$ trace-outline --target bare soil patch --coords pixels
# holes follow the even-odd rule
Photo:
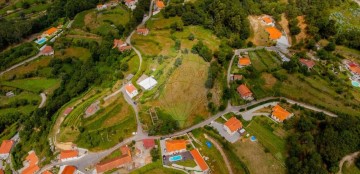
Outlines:
[[[288,25],[289,22],[288,21],[284,13],[281,15],[281,21],[279,21],[279,23],[282,28],[286,33],[288,37],[287,36],[290,46],[292,43],[292,41],[290,31]]]
[[[306,24],[304,16],[298,16],[297,18],[299,22],[299,24],[298,25],[301,30],[301,32],[297,35],[296,36],[296,40],[299,41],[307,38],[306,29],[307,28],[307,24]]]

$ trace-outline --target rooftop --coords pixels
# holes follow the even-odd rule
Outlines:
[[[290,118],[291,113],[290,113],[283,108],[279,105],[277,105],[273,107],[272,110],[273,111],[272,114],[274,116],[280,120],[281,121],[282,121],[288,118],[289,116]]]
[[[131,93],[137,90],[134,85],[130,84],[129,84],[125,86],[126,91],[129,93]]]
[[[155,146],[155,140],[153,139],[143,139],[142,142],[143,140],[143,144],[145,148],[146,149],[147,149],[151,148]]]
[[[66,166],[62,172],[61,174],[74,174],[76,171],[76,167],[74,166]]]
[[[229,128],[231,132],[234,132],[241,128],[242,128],[242,123],[235,117],[231,117],[224,125]]]
[[[247,97],[252,95],[252,93],[248,88],[246,85],[242,84],[237,88],[237,92],[243,97]]]
[[[10,151],[14,143],[14,141],[10,140],[3,140],[3,141],[0,147],[0,154],[6,154],[10,153]]]
[[[315,66],[315,62],[312,60],[302,58],[298,60],[300,61],[300,63],[308,67],[309,68],[311,68]]]
[[[57,31],[57,28],[53,27],[49,29],[44,32],[44,34],[51,35]]]
[[[77,150],[64,150],[62,151],[61,151],[60,155],[60,159],[64,159],[76,157],[80,154],[79,153]]]
[[[239,58],[238,64],[242,66],[246,66],[251,64],[251,61],[249,57],[243,57]]]
[[[54,51],[52,47],[50,46],[45,46],[45,47],[41,52],[41,53],[46,54],[48,54]]]
[[[270,35],[269,38],[273,40],[275,40],[279,39],[282,35],[282,34],[277,28],[273,27],[267,27],[266,30]]]
[[[271,18],[267,16],[266,16],[262,18],[265,23],[269,24],[273,22]]]
[[[163,1],[159,0],[156,1],[156,6],[159,8],[164,8],[165,6]]]
[[[168,152],[178,151],[181,150],[186,149],[186,147],[187,141],[185,140],[167,140],[165,143],[167,153]]]
[[[209,168],[205,161],[197,149],[194,149],[190,151],[191,154],[195,160],[195,161],[199,167],[200,167],[202,171],[205,171],[209,169]]]

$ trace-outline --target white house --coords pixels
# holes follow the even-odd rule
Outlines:
[[[0,147],[0,160],[4,160],[8,158],[10,154],[12,148],[14,144],[14,141],[10,140],[3,140],[3,141]]]
[[[131,84],[127,84],[125,87],[126,92],[129,96],[131,98],[136,97],[134,96],[138,95],[138,92],[135,86]]]
[[[132,10],[136,8],[136,3],[139,1],[135,0],[125,0],[125,4],[128,8],[132,9]]]
[[[97,6],[97,10],[99,11],[104,10],[108,7],[107,6],[106,4],[100,4],[98,5]]]
[[[145,79],[138,83],[142,88],[142,89],[146,90],[150,90],[157,85],[157,82],[153,77],[149,77]]]

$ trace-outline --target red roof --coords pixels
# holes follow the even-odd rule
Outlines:
[[[128,84],[128,86],[127,84],[125,88],[127,92],[131,94],[133,92],[136,90],[135,86],[131,84]]]
[[[70,158],[77,157],[79,153],[78,152],[77,150],[63,150],[62,152],[61,150],[60,157],[61,161],[62,159],[66,159]]]
[[[272,112],[273,110],[272,115],[277,118],[281,121],[282,121],[290,117],[291,115],[291,113],[290,113],[283,108],[279,105],[277,105],[273,107],[272,110]]]
[[[0,147],[0,154],[6,154],[10,153],[10,151],[14,143],[14,141],[10,140],[3,140],[3,141]]]
[[[147,33],[149,30],[146,28],[138,28],[137,31],[137,33]]]
[[[67,108],[64,112],[63,114],[66,115],[70,114],[73,109],[74,108]]]
[[[25,160],[27,161],[29,165],[28,166],[26,169],[21,172],[21,174],[33,174],[37,172],[39,170],[40,170],[39,166],[37,165],[38,163],[38,157],[37,157],[35,152],[33,151],[31,151],[28,156],[27,156]]]
[[[155,140],[153,139],[145,139],[141,140],[143,141],[144,148],[146,149],[153,148],[155,145]]]
[[[197,149],[194,149],[190,151],[191,154],[195,160],[195,161],[199,167],[200,167],[202,171],[205,171],[209,169],[209,168],[205,161],[201,155],[198,151]]]
[[[184,150],[186,149],[187,141],[182,139],[183,140],[169,140],[165,141],[166,151],[169,152]]]
[[[308,67],[309,68],[313,68],[311,67],[315,66],[315,62],[313,60],[305,59],[302,58],[298,61],[300,61],[300,63]]]
[[[31,165],[28,167],[24,170],[23,170],[21,174],[34,174],[41,169],[39,167],[38,165]]]
[[[123,52],[131,49],[133,47],[129,46],[123,46],[119,48],[119,51]]]
[[[252,96],[252,92],[246,87],[247,86],[243,84],[241,85],[237,88],[238,93],[243,97],[247,97]]]
[[[241,127],[242,129],[242,124],[237,118],[233,117],[229,119],[224,125],[229,128],[231,132],[234,132],[240,129]]]
[[[114,39],[113,46],[113,48],[118,47],[121,45],[123,45],[125,42],[120,39]]]
[[[166,7],[165,6],[163,1],[159,0],[156,1],[156,6],[161,9],[162,8]]]
[[[125,3],[129,4],[130,3],[136,1],[134,0],[125,0]]]
[[[76,167],[72,166],[66,166],[62,172],[62,174],[74,174],[76,171]]]
[[[0,170],[0,174],[4,174],[4,172],[1,168]]]
[[[43,174],[51,174],[53,173],[47,170],[42,173]]]
[[[125,164],[131,163],[132,162],[132,158],[131,156],[130,149],[126,146],[124,146],[120,148],[121,153],[122,151],[122,156],[100,163],[96,165],[96,171],[99,173],[105,172],[111,170],[115,168],[121,167]]]
[[[50,46],[45,46],[45,47],[41,52],[41,53],[46,54],[48,54],[54,51],[52,47]]]

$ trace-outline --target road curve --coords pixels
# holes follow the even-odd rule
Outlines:
[[[14,65],[7,69],[1,72],[0,71],[0,76],[7,72],[12,70],[27,63],[36,59],[42,55],[43,54],[39,53],[38,54],[34,56],[19,63]]]
[[[222,156],[222,158],[223,158],[227,168],[229,172],[229,174],[233,174],[233,172],[229,161],[225,153],[222,148],[218,143],[218,142],[213,139],[205,134],[204,133],[205,138],[209,140],[210,142],[214,144],[214,146],[218,149]]]
[[[348,161],[352,161],[360,155],[360,151],[356,151],[358,152],[355,152],[351,154],[347,155],[340,160],[339,165],[339,172],[336,174],[342,174],[342,168],[345,162]]]
[[[42,100],[38,108],[42,108],[44,106],[47,99],[47,97],[45,93],[41,93],[40,95],[42,99]]]

